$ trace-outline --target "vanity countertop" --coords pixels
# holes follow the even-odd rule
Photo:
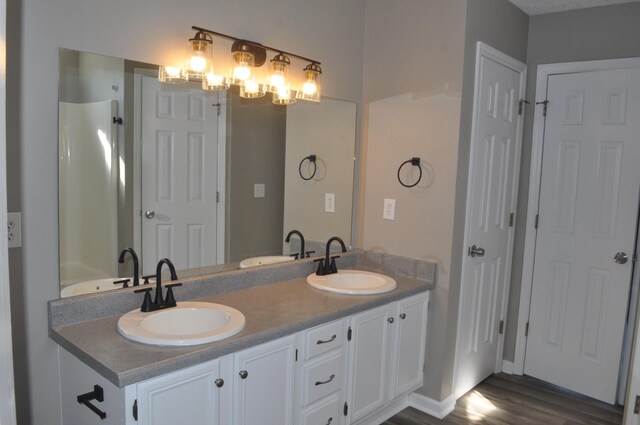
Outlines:
[[[432,282],[393,275],[399,285],[394,291],[376,295],[342,295],[319,290],[307,285],[304,277],[227,292],[205,297],[198,300],[223,304],[240,310],[246,317],[246,327],[239,333],[227,339],[208,344],[186,347],[162,347],[146,345],[130,341],[120,335],[116,329],[119,315],[51,328],[50,337],[65,349],[74,355],[118,387],[122,387],[190,366],[347,316],[431,289],[435,286]],[[180,291],[177,287],[176,298],[180,301]]]

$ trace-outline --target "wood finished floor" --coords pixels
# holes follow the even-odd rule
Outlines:
[[[623,408],[619,406],[613,406],[557,387],[534,378],[502,374],[497,374],[490,377],[458,400],[455,410],[442,421],[411,408],[407,408],[381,425],[450,425],[473,424],[502,425],[618,425],[622,423]]]

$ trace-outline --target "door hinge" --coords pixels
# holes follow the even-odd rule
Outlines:
[[[525,337],[528,337],[529,329],[529,322],[527,322],[525,328]]]
[[[115,116],[113,117],[112,118],[112,123],[115,124],[122,125],[123,123],[123,119],[121,117],[117,117]]]
[[[345,402],[343,412],[344,412],[344,416],[347,416],[348,414],[348,406],[347,402]]]
[[[499,334],[503,334],[504,330],[504,320],[501,320],[499,324]]]
[[[138,421],[138,411],[137,398],[134,402],[132,409],[132,411],[133,417],[135,421]]]
[[[539,223],[539,214],[536,214],[535,221],[535,229],[538,229]]]
[[[216,191],[216,203],[219,203],[220,201],[220,192],[218,191]]]
[[[548,106],[549,102],[548,100],[544,100],[546,101],[536,102],[536,105],[542,104],[543,106],[543,116],[546,117],[547,115]]]
[[[295,352],[295,362],[299,361],[298,360],[298,349],[296,349]]]
[[[636,396],[635,400],[634,413],[635,414],[639,414],[640,412],[640,396]]]
[[[530,104],[530,102],[525,100],[526,99],[522,99],[519,101],[518,114],[518,115],[522,115],[524,110],[524,105],[526,104]]]
[[[351,341],[352,337],[352,331],[351,327],[348,328],[347,337],[348,341]]]
[[[513,227],[514,221],[514,213],[512,212],[510,213],[509,222],[509,227]]]
[[[221,104],[219,103],[216,103],[212,104],[212,107],[215,107],[217,112],[217,116],[220,116],[220,108]]]

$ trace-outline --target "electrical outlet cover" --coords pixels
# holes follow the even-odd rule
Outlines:
[[[396,205],[395,203],[395,199],[386,199],[385,197],[384,201],[383,214],[383,219],[391,220],[395,220],[395,209]]]
[[[325,212],[331,213],[335,213],[335,194],[333,193],[325,193]]]

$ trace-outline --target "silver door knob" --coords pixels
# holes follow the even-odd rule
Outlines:
[[[155,211],[153,210],[148,210],[144,212],[146,218],[150,219],[154,218],[155,214]]]
[[[482,248],[475,245],[472,245],[468,250],[468,255],[470,255],[472,257],[477,257],[475,256],[482,257],[485,255],[485,250]]]
[[[628,260],[628,255],[624,252],[617,252],[614,256],[614,261],[619,264],[625,264]]]

